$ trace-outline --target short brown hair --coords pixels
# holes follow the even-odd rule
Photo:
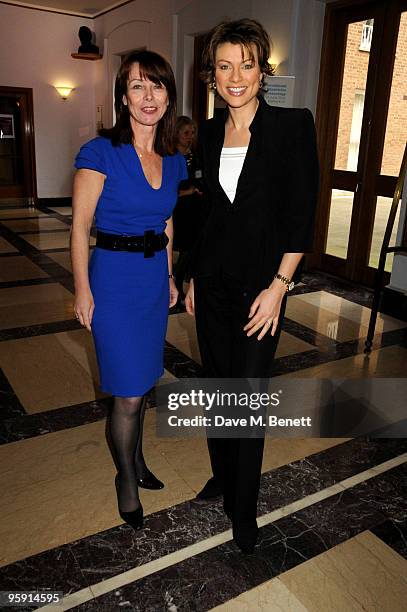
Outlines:
[[[112,128],[99,130],[99,135],[111,139],[113,146],[132,143],[133,136],[128,108],[123,102],[123,96],[127,94],[129,75],[133,64],[138,63],[141,77],[149,80],[156,84],[161,84],[165,86],[168,96],[168,106],[165,113],[158,123],[154,145],[154,149],[157,154],[164,156],[175,153],[173,142],[176,117],[176,89],[174,76],[171,66],[160,54],[144,49],[140,49],[129,54],[122,63],[117,74],[115,82],[115,103],[116,123]]]
[[[258,21],[246,18],[228,22],[222,22],[213,28],[213,30],[209,33],[207,43],[204,50],[201,67],[201,77],[207,84],[213,81],[215,73],[216,55],[217,47],[225,43],[239,44],[244,48],[248,50],[251,59],[254,59],[250,44],[254,44],[257,49],[260,71],[265,74],[272,74],[272,68],[268,62],[271,47],[268,34],[264,28]]]

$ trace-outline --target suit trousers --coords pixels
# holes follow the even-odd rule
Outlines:
[[[210,378],[270,378],[273,361],[280,335],[282,322],[286,305],[286,296],[283,297],[277,331],[273,337],[268,332],[261,341],[257,340],[258,332],[249,338],[243,330],[248,321],[250,306],[259,293],[258,289],[242,286],[239,281],[220,271],[216,275],[195,278],[195,312],[197,333],[203,368],[204,376]],[[208,438],[208,446],[213,474],[222,486],[225,507],[233,516],[235,521],[246,521],[256,517],[264,444],[264,438],[232,438],[228,439]]]

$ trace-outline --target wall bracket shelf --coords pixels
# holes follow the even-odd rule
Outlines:
[[[93,61],[102,59],[103,56],[101,54],[89,53],[72,53],[71,56],[72,58],[77,59],[89,60]]]

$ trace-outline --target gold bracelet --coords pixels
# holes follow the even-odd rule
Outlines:
[[[290,278],[286,277],[279,273],[275,274],[274,278],[281,281],[286,287],[286,291],[291,291],[294,287],[294,283]]]

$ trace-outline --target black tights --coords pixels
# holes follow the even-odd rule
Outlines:
[[[140,505],[137,482],[137,478],[145,477],[149,472],[143,456],[142,445],[143,428],[146,405],[146,397],[115,397],[113,408],[108,421],[108,440],[118,472],[118,500],[120,511],[129,512],[137,509]]]

